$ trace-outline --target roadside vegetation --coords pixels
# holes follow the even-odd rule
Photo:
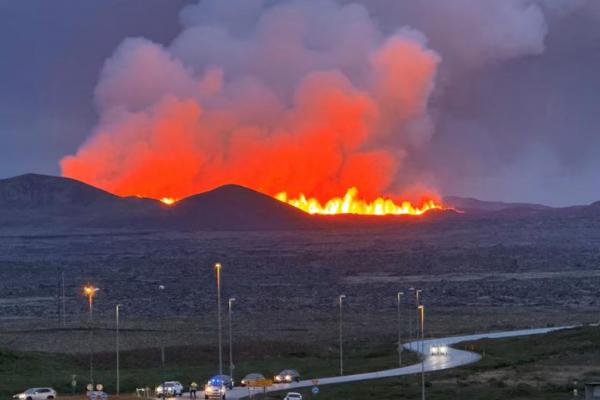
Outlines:
[[[484,358],[476,364],[446,371],[426,375],[427,399],[432,400],[456,400],[460,399],[479,400],[547,400],[572,399],[575,386],[582,394],[584,381],[600,379],[600,327],[585,327],[537,336],[503,339],[489,339],[459,344],[459,348],[479,352]],[[310,388],[300,390],[305,399],[324,400],[337,400],[374,398],[379,400],[406,399],[419,399],[421,384],[419,375],[339,385],[322,386],[317,396],[311,395]],[[281,394],[273,393],[264,399],[282,399]]]
[[[143,349],[120,352],[121,393],[134,392],[136,388],[148,387],[152,389],[163,380],[178,380],[187,387],[193,380],[201,385],[217,372],[218,363],[214,347],[181,346],[165,348],[165,366],[161,368],[161,348]],[[72,393],[71,378],[75,374],[77,382],[76,393],[82,393],[89,377],[89,354],[59,355],[52,353],[17,352],[4,350],[0,352],[0,399],[29,387],[42,386],[52,386],[60,393]],[[337,346],[325,344],[311,346],[304,344],[273,342],[239,344],[235,359],[240,360],[234,376],[237,382],[248,373],[261,372],[268,378],[286,368],[293,368],[299,370],[302,379],[337,375],[339,371]],[[345,354],[345,372],[349,374],[397,367],[398,361],[393,342],[381,342],[373,344],[348,342]],[[94,370],[95,382],[103,384],[109,393],[115,393],[115,353],[99,353],[94,355]],[[416,355],[404,351],[404,363],[409,364],[416,362]],[[228,352],[224,345],[224,373],[228,374]]]
[[[547,400],[571,398],[574,386],[582,388],[582,382],[600,377],[600,327],[584,327],[545,335],[495,340],[482,340],[460,344],[459,347],[481,353],[484,357],[479,363],[443,372],[426,374],[427,399],[436,400],[456,399],[483,400],[520,399]],[[136,387],[155,386],[163,378],[180,380],[186,386],[193,380],[201,384],[215,372],[216,361],[213,348],[187,347],[166,348],[166,364],[163,371],[160,367],[160,349],[152,349],[129,351],[121,354],[122,393],[133,392]],[[66,394],[71,390],[69,383],[72,373],[78,376],[78,392],[82,392],[89,373],[89,359],[86,355],[66,356],[52,354],[0,351],[0,395],[4,397],[26,387],[38,385],[49,385]],[[302,374],[303,379],[320,376],[333,376],[338,373],[337,348],[327,344],[311,346],[300,344],[273,342],[263,342],[243,346],[236,355],[240,361],[236,374],[237,379],[250,372],[261,372],[268,376],[284,368],[297,368]],[[416,399],[420,397],[420,375],[339,385],[320,386],[318,396],[311,395],[310,388],[299,390],[307,399],[322,400],[336,400],[372,398],[381,399]],[[380,339],[378,344],[348,343],[344,369],[347,374],[397,367],[397,357],[391,344]],[[114,391],[114,353],[96,354],[96,380],[105,384],[109,392]],[[263,399],[281,399],[285,393],[264,394]],[[417,362],[414,354],[404,353],[406,364]]]

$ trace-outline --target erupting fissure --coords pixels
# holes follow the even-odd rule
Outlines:
[[[332,215],[343,214],[372,215],[421,215],[432,209],[444,209],[444,206],[432,199],[428,199],[424,201],[418,206],[414,205],[409,201],[404,201],[397,205],[392,199],[380,197],[370,202],[358,198],[358,189],[352,186],[343,197],[336,197],[329,200],[323,205],[315,198],[307,198],[304,194],[300,194],[298,198],[290,199],[286,192],[278,193],[274,198],[298,208],[310,214]]]
[[[163,197],[159,200],[163,203],[167,205],[173,205],[177,200],[171,197]]]

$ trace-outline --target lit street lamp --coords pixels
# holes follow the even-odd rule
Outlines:
[[[232,335],[232,305],[235,300],[236,302],[236,298],[229,298],[228,303],[228,309],[229,331],[229,371],[231,379],[233,380],[233,371],[234,369],[233,360]]]
[[[99,289],[91,285],[86,285],[84,288],[84,295],[88,298],[89,316],[89,321],[88,319],[90,333],[89,334],[90,359],[90,382],[93,386],[94,382],[93,375],[93,358],[94,354],[93,349],[93,299]]]
[[[339,305],[339,346],[340,350],[339,354],[340,358],[340,376],[344,375],[343,374],[343,301],[346,297],[346,295],[342,294],[343,295],[339,295],[338,299]]]
[[[404,294],[405,293],[401,291],[397,293],[397,314],[398,334],[398,338],[397,343],[398,349],[398,357],[399,367],[403,366],[402,365],[402,353],[403,349],[402,344],[401,331],[402,327],[401,322],[401,299]]]
[[[223,373],[222,348],[222,332],[221,309],[221,269],[222,267],[220,263],[216,263],[214,266],[216,273],[217,295],[217,302],[218,324],[218,344],[219,366],[219,374],[222,375]]]
[[[424,305],[418,305],[418,311],[420,314],[421,336],[421,384],[422,400],[425,400],[426,396],[425,395],[425,369],[424,365],[426,356],[424,349],[424,323],[425,313],[424,315],[425,310]]]
[[[161,379],[161,391],[158,395],[159,399],[161,396],[166,399],[167,393],[165,383],[164,365],[165,363],[165,355],[163,338],[161,338],[161,367],[160,371]],[[160,284],[158,287],[159,291],[163,292],[166,288],[164,285]],[[160,294],[159,297],[161,296]]]

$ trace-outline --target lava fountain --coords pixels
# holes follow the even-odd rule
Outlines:
[[[285,203],[289,204],[310,214],[329,215],[347,214],[384,216],[385,215],[412,215],[416,216],[421,215],[433,209],[446,209],[443,205],[432,199],[426,199],[419,205],[414,205],[409,201],[402,201],[399,205],[389,198],[379,197],[372,201],[366,201],[358,198],[358,190],[355,186],[348,189],[343,197],[335,197],[322,204],[315,198],[307,198],[304,194],[300,194],[298,198],[290,199],[286,192],[281,192],[276,195],[275,198]]]

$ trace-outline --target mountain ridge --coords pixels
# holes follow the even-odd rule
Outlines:
[[[68,178],[37,174],[26,174],[0,180],[0,228],[15,229],[19,228],[68,230],[74,228],[98,228],[148,230],[176,229],[181,230],[283,230],[337,228],[341,227],[402,226],[431,222],[478,218],[595,218],[600,215],[600,201],[589,205],[554,208],[538,204],[524,203],[489,202],[476,199],[451,196],[444,198],[445,204],[456,210],[432,211],[426,214],[426,218],[407,216],[369,216],[347,215],[327,216],[311,215],[263,193],[235,184],[228,184],[184,198],[171,205],[167,205],[155,199],[118,196],[83,182]]]

